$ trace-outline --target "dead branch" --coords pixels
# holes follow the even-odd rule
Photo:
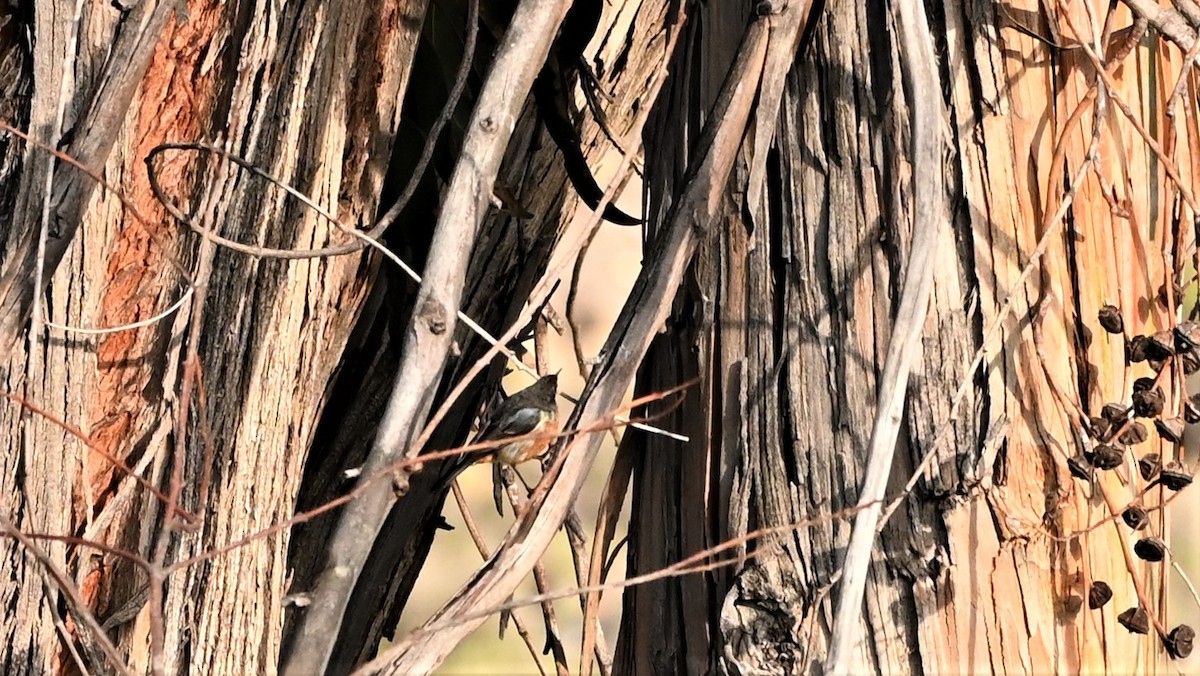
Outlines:
[[[634,288],[602,352],[604,359],[598,364],[566,428],[609,411],[621,400],[652,340],[666,316],[701,232],[708,226],[720,200],[750,118],[764,62],[769,30],[765,20],[750,23],[698,145],[685,191],[668,216]],[[580,434],[562,450],[562,467],[547,495],[540,501],[537,495],[488,563],[464,589],[418,631],[421,641],[405,639],[362,668],[362,674],[426,673],[437,667],[461,640],[483,620],[459,621],[477,610],[502,603],[537,562],[562,523],[595,458],[600,441],[599,434]]]
[[[916,3],[899,3],[895,6],[901,54],[901,65],[908,94],[913,165],[913,237],[904,286],[878,388],[878,407],[872,433],[866,473],[857,503],[873,505],[857,515],[843,566],[843,580],[825,667],[827,673],[842,674],[848,669],[851,650],[857,644],[861,625],[862,600],[881,508],[879,501],[885,494],[903,413],[910,367],[918,352],[932,286],[939,231],[945,217],[942,154],[942,134],[945,121],[937,63],[923,5]]]
[[[459,308],[468,259],[480,224],[491,203],[491,189],[514,125],[567,7],[565,0],[523,0],[517,9],[481,94],[450,184],[428,256],[429,262],[406,336],[402,358],[389,403],[364,472],[369,473],[419,449],[410,448],[429,413],[453,339],[454,313]],[[324,672],[338,635],[346,605],[375,539],[396,497],[393,487],[379,481],[345,509],[330,543],[330,557],[313,593],[312,603],[298,620],[294,651],[284,659],[283,673],[298,675]],[[396,484],[407,482],[401,474]]]

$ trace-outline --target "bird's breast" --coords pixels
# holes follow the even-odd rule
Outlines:
[[[557,434],[559,428],[556,421],[553,417],[548,416],[538,426],[536,432],[545,438],[528,439],[507,444],[496,451],[496,460],[505,464],[514,465],[531,460],[544,454],[554,440],[553,435]]]

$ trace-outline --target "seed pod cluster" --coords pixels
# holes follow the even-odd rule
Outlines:
[[[1154,537],[1140,539],[1134,546],[1134,551],[1137,556],[1145,561],[1154,562],[1159,562],[1164,559],[1167,551],[1165,543],[1161,538]]]
[[[1139,391],[1135,390],[1132,397],[1133,409],[1137,417],[1146,418],[1153,418],[1160,415],[1163,410],[1165,402],[1165,396],[1160,388],[1154,387],[1155,388],[1141,390]]]
[[[1185,400],[1183,407],[1183,415],[1186,423],[1193,424],[1200,422],[1200,394],[1195,394]]]
[[[1145,509],[1138,505],[1134,504],[1126,508],[1122,513],[1122,518],[1128,527],[1134,530],[1143,530],[1149,523],[1149,517]]]
[[[1147,360],[1147,347],[1148,339],[1146,336],[1138,335],[1132,337],[1127,343],[1127,361],[1130,363],[1139,363]]]
[[[1067,464],[1069,471],[1075,478],[1086,481],[1090,479],[1092,474],[1092,465],[1087,459],[1081,456],[1076,456],[1068,459]]]
[[[1111,334],[1122,334],[1124,331],[1124,325],[1123,318],[1118,307],[1111,305],[1105,305],[1100,308],[1098,315],[1099,322],[1102,328],[1107,332]]]
[[[1155,300],[1165,308],[1170,308],[1170,300],[1173,296],[1177,304],[1183,296],[1183,287],[1180,282],[1176,281],[1172,283],[1173,295],[1168,295],[1167,286],[1164,284],[1158,288]]]
[[[1148,439],[1148,433],[1146,428],[1142,423],[1135,421],[1128,421],[1126,429],[1117,436],[1117,439],[1121,444],[1132,445],[1140,444]]]
[[[1160,437],[1172,443],[1180,443],[1183,438],[1185,423],[1183,418],[1178,417],[1172,418],[1159,418],[1154,421],[1155,427],[1158,432]]]
[[[1149,336],[1146,347],[1146,355],[1148,359],[1165,361],[1167,359],[1174,356],[1176,351],[1174,336],[1171,331],[1161,331]]]
[[[1152,481],[1159,473],[1161,469],[1161,459],[1159,453],[1148,453],[1138,460],[1139,475],[1146,481]]]
[[[1101,411],[1101,418],[1107,422],[1113,430],[1124,424],[1128,418],[1128,409],[1120,404],[1114,403],[1109,403],[1104,406]]]
[[[1149,419],[1161,439],[1174,444],[1181,443],[1187,425],[1200,423],[1200,393],[1192,395],[1168,413],[1169,406],[1160,377],[1139,377],[1133,382],[1129,406],[1114,402],[1104,405],[1099,415],[1089,418],[1088,427],[1097,446],[1068,461],[1068,468],[1073,476],[1082,480],[1093,479],[1093,470],[1107,471],[1122,466],[1128,448],[1145,442],[1150,436],[1148,424],[1134,418]],[[1200,369],[1200,322],[1185,320],[1172,329],[1128,337],[1125,344],[1128,364],[1147,362],[1157,372],[1178,358],[1189,373]],[[1170,464],[1170,472],[1163,469],[1158,454],[1138,461],[1139,472],[1146,481],[1153,481],[1175,492],[1192,482],[1191,470],[1177,462]],[[1099,325],[1109,334],[1125,336],[1128,327],[1118,307],[1105,304],[1098,312]]]
[[[1186,468],[1178,461],[1172,461],[1162,468],[1157,482],[1172,491],[1179,491],[1192,483],[1193,477],[1191,471]]]
[[[1124,457],[1124,453],[1116,447],[1105,445],[1101,445],[1096,447],[1092,455],[1091,462],[1094,467],[1100,470],[1104,471],[1113,469],[1121,465]]]
[[[1071,475],[1088,482],[1099,472],[1113,470],[1124,465],[1127,454],[1132,455],[1145,490],[1158,485],[1169,491],[1179,491],[1193,483],[1193,471],[1179,460],[1152,451],[1140,455],[1132,448],[1148,439],[1151,424],[1161,440],[1173,444],[1181,444],[1187,425],[1200,424],[1200,393],[1191,394],[1180,401],[1168,400],[1170,378],[1181,370],[1187,375],[1200,371],[1200,322],[1186,321],[1172,329],[1141,335],[1129,335],[1130,326],[1115,305],[1105,305],[1098,312],[1098,322],[1106,333],[1124,338],[1127,365],[1146,363],[1154,374],[1137,378],[1132,385],[1127,405],[1117,402],[1107,404],[1086,422],[1094,445],[1067,461]],[[1153,532],[1149,513],[1138,501],[1128,505],[1120,515],[1126,527],[1143,535],[1133,545],[1133,553],[1143,561],[1158,563],[1167,559],[1169,548],[1163,538]],[[1155,622],[1166,652],[1174,659],[1187,658],[1192,651],[1196,633],[1190,625],[1180,624],[1168,632]],[[1122,610],[1117,617],[1118,623],[1131,633],[1148,634],[1152,627],[1149,610],[1139,605]],[[1088,607],[1094,611],[1105,607],[1113,597],[1113,590],[1105,581],[1095,580],[1086,594]]]

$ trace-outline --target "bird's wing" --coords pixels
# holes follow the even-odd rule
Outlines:
[[[513,413],[505,416],[503,420],[496,420],[489,428],[488,432],[485,436],[492,439],[523,435],[535,431],[542,422],[544,412],[534,407],[520,408]]]

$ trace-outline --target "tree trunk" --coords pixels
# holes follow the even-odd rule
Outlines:
[[[205,247],[197,233],[207,226],[234,242],[281,249],[319,249],[354,241],[264,178],[199,150],[158,154],[154,165],[166,196],[197,224],[191,234],[152,196],[144,160],[160,142],[223,140],[223,146],[334,213],[342,226],[364,230],[396,199],[414,172],[428,129],[446,101],[463,49],[467,4],[416,2],[372,8],[350,4],[168,6],[142,2],[129,14],[115,7],[88,8],[79,24],[83,42],[68,93],[65,130],[101,118],[116,124],[111,151],[95,150],[109,183],[130,199],[124,206],[109,191],[73,200],[79,231],[50,233],[66,252],[45,302],[49,321],[78,326],[114,326],[146,319],[172,303],[189,287],[169,261],[195,271],[212,254],[206,302],[150,326],[96,337],[49,329],[39,334],[40,357],[32,365],[20,322],[12,323],[5,384],[13,405],[0,409],[6,488],[0,510],[20,531],[82,537],[150,559],[164,520],[156,500],[104,459],[112,454],[166,491],[174,468],[182,467],[183,507],[201,516],[200,530],[175,530],[167,562],[199,556],[255,535],[255,540],[171,574],[162,609],[147,605],[146,577],[115,551],[93,559],[91,548],[44,542],[52,560],[75,574],[89,604],[135,668],[148,668],[151,611],[161,613],[169,672],[244,674],[275,671],[284,639],[286,594],[307,591],[323,559],[331,519],[322,516],[298,529],[289,555],[289,532],[261,532],[347,492],[346,470],[362,465],[391,383],[415,285],[375,254],[282,260]],[[564,222],[562,164],[530,109],[518,125],[501,177],[511,203],[485,223],[472,264],[463,311],[495,334],[510,325],[540,276]],[[372,654],[383,636],[390,635],[438,526],[443,494],[429,494],[433,471],[420,474],[367,565],[336,663],[342,671]],[[53,124],[73,5],[47,3],[1,18],[0,73],[18,71],[0,106],[6,120],[53,147],[60,139]],[[48,153],[5,134],[0,151],[0,198],[21,208],[4,212],[0,293],[6,323],[28,311],[36,284],[27,269],[34,253]],[[16,542],[4,539],[12,569],[0,582],[0,598],[21,611],[6,617],[0,672],[38,674],[71,667],[54,622],[64,602]],[[460,122],[497,41],[504,9],[487,6],[461,110],[385,243],[420,270],[428,245],[446,167],[456,159]],[[461,399],[429,445],[445,449],[463,443],[486,390],[502,373],[497,367]],[[153,48],[142,73],[124,61],[106,60],[112,42],[154,16],[164,17],[160,35],[149,29],[143,39]],[[133,78],[132,99],[89,110],[99,72]],[[443,378],[452,385],[487,346],[460,326],[459,355]],[[64,165],[55,172],[55,189],[94,190],[94,184]],[[179,408],[190,410],[184,463],[174,459]],[[443,32],[428,36],[420,72],[412,73],[422,27]],[[58,144],[74,157],[83,145],[78,132]],[[611,81],[636,70],[640,57],[605,74]],[[608,122],[620,134],[629,113],[613,109]],[[26,24],[40,37],[33,50],[20,42]],[[402,124],[401,109],[411,76],[418,78]],[[200,365],[187,376],[188,349],[197,349]],[[83,434],[84,444],[53,421],[64,420]],[[198,333],[190,333],[188,310],[199,316]],[[61,205],[55,223],[72,220]],[[179,401],[190,377],[191,401]]]
[[[0,7],[0,120],[84,163],[125,199],[33,144],[0,132],[0,484],[0,606],[0,673],[34,674],[108,670],[74,603],[15,533],[25,533],[70,577],[131,670],[213,674],[275,673],[301,611],[284,604],[310,591],[323,568],[336,510],[289,530],[274,526],[347,492],[346,471],[363,465],[394,378],[417,287],[375,253],[284,259],[219,243],[307,251],[356,241],[266,178],[199,147],[151,154],[161,143],[202,141],[225,149],[332,211],[341,227],[367,231],[404,190],[465,53],[467,2],[406,0],[395,3],[82,3],[48,0]],[[1165,531],[1162,510],[1144,533],[1102,521],[1137,498],[1152,508],[1168,496],[1140,479],[1129,458],[1182,453],[1158,434],[1132,446],[1121,471],[1074,479],[1066,463],[1092,449],[1080,432],[1108,401],[1128,404],[1134,379],[1153,374],[1145,363],[1127,364],[1125,338],[1175,327],[1182,263],[1195,249],[1186,186],[1199,160],[1193,82],[1181,105],[1168,104],[1196,32],[1143,39],[1125,6],[1010,4],[927,2],[943,89],[949,113],[941,245],[920,363],[913,374],[890,494],[895,497],[928,453],[934,462],[880,536],[867,587],[854,672],[1160,671],[1166,659],[1158,640],[1125,632],[1115,617],[1140,603],[1165,623],[1163,564],[1127,563],[1132,540]],[[890,3],[683,3],[687,21],[661,97],[646,96],[676,7],[664,1],[614,3],[598,43],[601,87],[616,92],[607,121],[619,138],[644,106],[655,106],[644,135],[647,242],[659,237],[705,149],[698,146],[747,24],[766,12],[811,11],[793,63],[746,86],[783,89],[769,152],[755,143],[774,113],[754,119],[718,204],[663,328],[638,372],[639,392],[661,392],[698,376],[701,385],[654,424],[689,436],[687,444],[629,431],[617,466],[633,466],[628,575],[648,573],[764,527],[800,525],[732,549],[735,564],[625,589],[616,673],[816,672],[827,651],[844,546],[849,536],[912,232],[910,113]],[[510,143],[495,196],[504,204],[485,220],[464,281],[464,312],[495,334],[514,323],[564,235],[564,170],[529,105]],[[359,580],[331,662],[336,673],[365,661],[392,632],[436,534],[445,493],[427,467],[392,510]],[[478,83],[487,71],[509,4],[485,4],[465,95],[425,175],[383,243],[420,269]],[[499,361],[459,399],[426,448],[459,446],[504,367]],[[488,346],[459,325],[435,407]],[[195,561],[168,576],[162,598],[126,555]],[[1101,29],[1116,89],[1095,95],[1096,71],[1084,49]],[[109,459],[116,457],[197,517],[189,528]],[[138,328],[96,335],[57,327],[110,327],[147,320],[182,298],[180,312]],[[1182,369],[1166,369],[1166,419],[1183,405]],[[1119,307],[1125,335],[1105,334],[1095,318],[1104,303]],[[1164,150],[1158,158],[1118,107],[1127,101]],[[1085,607],[1093,581],[1111,584],[1114,600],[1097,611]],[[152,665],[151,635],[162,636],[164,664]],[[170,205],[155,198],[147,158]]]
[[[96,152],[105,178],[131,200],[124,207],[109,191],[78,199],[85,209],[56,215],[51,232],[67,249],[45,300],[50,322],[104,328],[148,318],[178,299],[188,284],[168,262],[177,258],[195,271],[209,300],[149,327],[94,337],[51,329],[30,337],[42,347],[35,362],[21,343],[6,356],[6,390],[81,429],[91,441],[90,449],[44,417],[11,405],[0,409],[4,486],[0,510],[26,532],[75,534],[151,558],[163,516],[152,498],[104,459],[112,454],[166,489],[171,471],[183,472],[183,507],[200,515],[200,529],[174,532],[167,560],[179,560],[222,546],[291,517],[325,390],[369,287],[371,268],[361,254],[286,262],[213,249],[176,220],[152,197],[144,159],[162,142],[206,140],[220,144],[334,212],[345,227],[360,228],[374,223],[425,2],[374,5],[350,2],[305,4],[137,3],[127,14],[114,5],[88,3],[78,28],[82,43],[78,55],[67,52],[74,2],[42,2],[34,7],[33,91],[28,128],[45,144],[59,142],[53,122],[64,58],[74,56],[64,129],[76,130],[63,147],[76,157],[87,143],[103,143],[94,125],[103,118],[116,125],[110,154]],[[270,672],[278,658],[288,574],[286,533],[276,533],[172,575],[161,614],[170,671],[232,675]],[[202,228],[213,227],[225,238],[253,245],[305,249],[345,243],[348,237],[264,179],[204,152],[178,152],[161,155],[155,165],[166,194]],[[52,621],[60,602],[36,564],[6,539],[8,569],[0,588],[7,607],[0,672],[43,674],[66,657]],[[114,630],[134,666],[148,663],[145,576],[114,555],[93,566],[94,550],[48,543],[52,559],[83,576],[96,567],[87,600],[101,618],[130,613]],[[18,280],[23,253],[36,243],[48,154],[26,144],[19,207],[6,233],[4,282]],[[109,44],[165,10],[166,28],[143,38],[153,49],[132,100],[89,109],[102,73],[108,82],[132,67]],[[174,423],[181,406],[191,411],[185,456],[173,455],[183,429]],[[93,185],[77,171],[61,164],[55,174],[56,188],[72,182]],[[79,222],[74,237],[55,231],[62,220]],[[182,382],[191,381],[192,401],[180,401]],[[198,369],[188,369],[188,351],[198,350]],[[211,471],[207,495],[198,490]]]
[[[1098,150],[1113,193],[1107,200],[1092,176],[1081,185],[1064,224],[1053,213],[1089,150],[1093,109],[1085,106],[1082,127],[1065,122],[1096,78],[1082,52],[1057,50],[1013,28],[1015,23],[1045,33],[1036,2],[1025,9],[948,1],[928,6],[950,115],[942,132],[950,145],[941,242],[922,359],[915,369],[889,495],[896,496],[925,453],[935,454],[929,473],[881,533],[869,576],[853,673],[1014,673],[1151,670],[1167,659],[1158,642],[1122,630],[1116,614],[1139,603],[1122,554],[1137,537],[1119,521],[1082,532],[1111,512],[1095,488],[1069,475],[1066,460],[1081,453],[1080,425],[1109,401],[1127,402],[1133,377],[1153,375],[1143,364],[1126,368],[1121,337],[1104,334],[1095,320],[1101,304],[1115,303],[1126,317],[1126,336],[1171,327],[1174,313],[1153,300],[1177,256],[1176,192],[1129,124],[1110,107]],[[615,670],[630,673],[738,672],[815,673],[825,656],[842,557],[876,408],[875,395],[902,286],[911,230],[909,108],[901,81],[893,15],[886,3],[830,3],[789,76],[762,201],[749,203],[742,165],[728,187],[724,215],[697,253],[686,286],[639,376],[639,393],[658,391],[699,375],[701,390],[660,422],[691,437],[688,445],[631,431],[620,450],[635,463],[627,574],[645,574],[760,528],[798,523],[797,532],[743,545],[734,567],[647,583],[626,590]],[[682,181],[679,160],[730,61],[737,38],[719,30],[747,16],[753,3],[707,4],[693,16],[665,98],[690,105],[661,108],[647,140],[649,211],[660,214]],[[1173,120],[1162,113],[1179,71],[1176,48],[1141,47],[1119,72],[1120,97],[1154,113],[1145,125],[1185,139],[1193,109]],[[1164,619],[1161,564],[1137,563],[1148,596]],[[1100,476],[1120,510],[1146,485]],[[1095,579],[1112,585],[1114,600],[1099,611],[1080,606]],[[1176,446],[1152,434],[1132,455],[1177,456]],[[1050,18],[1067,43],[1079,41],[1062,16]],[[1168,410],[1178,410],[1181,381],[1169,380]],[[1089,26],[1081,4],[1073,3],[1074,25]],[[1133,23],[1121,6],[1112,27]],[[983,371],[968,368],[982,345]],[[1142,499],[1151,506],[1163,497],[1157,488]],[[1150,531],[1163,533],[1161,511]],[[954,392],[969,382],[960,404]]]

